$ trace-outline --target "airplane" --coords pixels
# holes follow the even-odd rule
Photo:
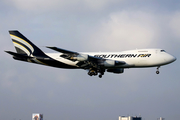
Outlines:
[[[171,63],[175,61],[176,59],[175,57],[167,53],[165,50],[161,49],[138,49],[119,52],[92,52],[86,53],[76,52],[52,46],[45,46],[48,48],[54,50],[59,53],[45,53],[34,44],[18,31],[16,30],[10,30],[9,33],[14,44],[15,48],[17,52],[8,51],[4,51],[6,52],[13,56],[14,59],[17,60],[23,61],[45,65],[53,67],[71,69],[81,69],[88,70],[88,75],[93,76],[95,76],[99,74],[99,78],[103,78],[102,77],[106,71],[111,73],[120,74],[124,72],[124,69],[131,68],[157,67],[157,69],[156,73],[159,74],[159,70],[160,66],[166,65]]]

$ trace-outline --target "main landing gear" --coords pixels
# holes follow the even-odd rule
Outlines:
[[[88,75],[93,76],[94,76],[98,75],[99,72],[99,79],[100,77],[101,79],[103,74],[104,75],[105,70],[101,69],[103,70],[99,69],[90,69],[88,73]]]
[[[103,76],[105,71],[102,72],[100,72],[99,77],[100,78],[102,78],[102,74]]]
[[[159,71],[160,66],[158,66],[157,69],[156,74],[157,74],[161,73]]]
[[[88,73],[88,75],[93,76],[93,75],[96,76],[98,74],[97,71],[98,70],[90,69]]]

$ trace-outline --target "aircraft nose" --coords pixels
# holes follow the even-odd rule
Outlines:
[[[171,63],[175,61],[176,61],[176,57],[175,57],[171,55],[169,55],[167,59],[168,62]]]
[[[175,58],[174,56],[173,61],[176,61],[176,57]]]

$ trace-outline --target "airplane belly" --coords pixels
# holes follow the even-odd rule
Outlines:
[[[148,67],[154,64],[155,63],[151,63],[151,60],[148,58],[136,58],[132,59],[125,59],[123,60],[127,63],[124,65],[122,66],[124,67],[128,67],[126,68],[130,67],[128,68],[135,67]]]
[[[138,60],[135,65],[137,67],[149,66],[150,65],[147,60]]]
[[[155,56],[157,57],[147,58],[138,58],[135,64],[135,67],[151,67],[160,66],[164,64],[165,60],[163,58],[159,57]]]

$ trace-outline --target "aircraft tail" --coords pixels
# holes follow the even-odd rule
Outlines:
[[[16,50],[18,54],[20,54],[30,56],[46,56],[43,51],[42,51],[35,45],[29,40],[18,31],[16,30],[12,30],[14,31],[9,31],[10,35]]]

